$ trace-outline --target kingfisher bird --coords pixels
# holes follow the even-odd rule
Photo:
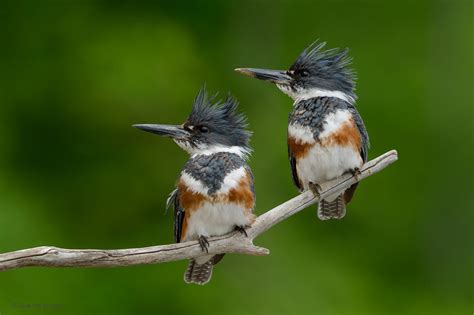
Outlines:
[[[291,97],[294,101],[293,108],[289,116],[288,133],[288,155],[292,173],[293,182],[300,191],[311,189],[315,194],[319,196],[321,183],[334,179],[347,172],[358,175],[363,164],[367,161],[369,144],[369,138],[363,121],[355,106],[356,97],[355,90],[355,73],[350,67],[352,60],[348,55],[348,49],[341,50],[336,48],[324,50],[326,43],[317,41],[305,49],[288,70],[274,70],[250,68],[236,68],[237,72],[262,80],[272,82],[284,93]],[[341,219],[346,215],[346,205],[352,198],[357,186],[357,183],[340,194],[326,197],[319,201],[317,214],[320,220]]]
[[[162,136],[169,137],[180,147],[191,155],[183,168],[175,188],[167,199],[167,207],[174,207],[174,238],[177,243],[184,241],[198,240],[203,252],[208,252],[208,237],[224,235],[236,229],[246,235],[245,229],[251,225],[255,219],[253,212],[255,201],[254,180],[252,172],[246,161],[250,155],[251,149],[249,145],[250,131],[246,130],[247,124],[245,116],[237,111],[238,101],[229,94],[224,101],[215,101],[216,97],[209,97],[204,86],[195,98],[190,115],[182,125],[136,124],[136,128]],[[211,279],[213,267],[225,254],[205,255],[190,260],[184,275],[184,282],[204,285]]]

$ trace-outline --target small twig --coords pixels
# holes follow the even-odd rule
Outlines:
[[[203,254],[197,241],[192,241],[181,243],[140,248],[111,250],[91,249],[66,249],[49,246],[43,246],[0,254],[0,271],[4,270],[35,266],[50,267],[112,267],[159,263],[187,259],[200,256]],[[246,230],[248,237],[238,232],[218,237],[210,238],[209,254],[232,253],[237,253],[261,256],[270,254],[268,249],[253,245],[254,239],[275,225],[318,201],[317,197],[309,190],[272,209],[258,217],[253,225]],[[321,185],[321,197],[332,195],[346,189],[355,183],[383,169],[397,160],[397,152],[392,150],[368,162],[362,167],[360,175],[354,176],[350,174],[346,174],[334,180]]]

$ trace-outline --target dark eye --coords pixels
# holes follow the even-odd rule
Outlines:
[[[209,132],[209,129],[205,126],[199,126],[198,129],[201,133],[205,133]]]
[[[304,77],[308,77],[310,75],[309,71],[305,70],[302,70],[300,73],[301,76]]]

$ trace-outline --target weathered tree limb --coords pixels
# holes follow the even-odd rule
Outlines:
[[[49,246],[43,246],[0,254],[0,271],[25,267],[37,266],[46,267],[112,267],[159,263],[187,259],[204,255],[197,241],[191,241],[182,243],[138,248],[112,250],[90,249],[66,249]],[[254,239],[275,225],[318,201],[319,197],[314,195],[311,191],[306,191],[259,216],[251,227],[247,229],[247,237],[238,232],[218,237],[210,238],[209,254],[230,253],[240,253],[260,256],[270,254],[268,249],[253,245]],[[392,150],[368,162],[362,167],[360,175],[356,177],[350,174],[346,174],[332,181],[322,184],[320,197],[332,195],[349,187],[353,184],[383,169],[397,160],[397,152]]]

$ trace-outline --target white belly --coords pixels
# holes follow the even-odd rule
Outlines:
[[[223,235],[229,233],[237,226],[249,225],[251,223],[251,219],[245,215],[245,210],[243,206],[235,203],[211,203],[207,201],[203,203],[202,207],[192,213],[188,222],[187,231],[185,236],[185,240],[192,240],[196,239],[200,236],[204,236],[206,237]]]
[[[296,165],[297,174],[305,190],[309,189],[309,182],[319,184],[336,178],[348,171],[353,169],[362,167],[363,161],[357,149],[352,145],[341,146],[336,143],[329,141],[344,125],[352,123],[351,113],[346,110],[339,110],[335,112],[327,115],[324,121],[323,129],[319,135],[319,141],[315,141],[313,133],[309,127],[296,124],[290,124],[288,131],[289,136],[299,140],[303,144],[309,144],[313,146],[305,156],[298,159]],[[320,146],[322,142],[325,146]]]
[[[315,144],[304,158],[298,159],[296,166],[298,176],[303,185],[304,189],[307,191],[309,182],[317,183],[318,184],[335,178],[352,169],[359,168],[363,165],[363,162],[359,152],[350,147],[333,146],[329,147],[322,147],[318,144]]]

